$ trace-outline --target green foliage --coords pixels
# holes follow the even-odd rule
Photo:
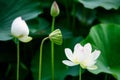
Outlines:
[[[120,17],[119,13],[117,13],[113,12],[115,13],[110,13],[105,16],[104,17],[104,13],[102,16],[102,13],[99,17],[100,22],[105,23],[109,23],[120,24]]]
[[[62,80],[66,77],[64,76],[70,75],[77,76],[78,74],[79,68],[74,67],[71,69],[67,68],[67,66],[65,66],[62,62],[63,59],[66,59],[64,51],[64,48],[71,47],[72,47],[76,44],[74,43],[77,43],[83,39],[79,37],[77,38],[72,38],[64,40],[63,44],[64,45],[60,46],[55,45],[55,65],[54,63],[55,67],[55,79],[58,80]],[[43,47],[44,48],[43,51],[43,60],[42,64],[43,62],[42,76],[42,80],[50,80],[51,78],[51,62],[50,58],[51,60],[50,47],[50,41],[46,43]],[[31,65],[31,70],[33,73],[34,80],[37,80],[38,72],[38,67],[39,51],[36,51],[36,55],[33,57]],[[47,45],[47,50],[46,48]]]
[[[62,60],[66,59],[66,57],[64,51],[65,48],[69,48],[73,49],[75,44],[80,42],[84,44],[88,42],[92,43],[93,48],[95,49],[99,49],[101,50],[101,54],[98,60],[97,64],[99,68],[97,70],[93,71],[89,71],[84,70],[82,74],[82,80],[100,80],[105,79],[106,74],[107,76],[106,80],[116,80],[116,79],[120,80],[120,64],[120,59],[119,61],[120,56],[119,52],[120,30],[120,10],[119,8],[120,4],[120,0],[56,0],[60,10],[60,14],[56,18],[55,25],[55,29],[60,29],[62,33],[63,39],[63,44],[58,46],[59,45],[55,45],[55,80],[78,80],[78,72],[79,66],[69,67],[65,66],[62,62]],[[53,2],[53,0],[0,0],[0,80],[14,80],[16,77],[16,47],[15,40],[12,40],[11,32],[10,32],[12,20],[21,15],[26,22],[27,23],[30,30],[30,36],[34,37],[32,38],[34,39],[30,42],[25,44],[20,42],[20,80],[37,80],[38,76],[38,71],[39,51],[39,47],[42,39],[49,36],[51,30],[51,26],[52,18],[50,15],[50,11],[51,5]],[[51,61],[50,40],[47,40],[43,46],[43,59],[42,80],[50,80],[51,78]]]
[[[120,25],[110,24],[98,24],[100,25],[93,26],[93,27],[90,32],[86,39],[82,42],[85,43],[90,42],[93,46],[94,44],[94,48],[96,48],[100,50],[101,50],[101,54],[97,64],[98,65],[98,69],[94,71],[90,71],[96,74],[99,74],[97,73],[103,72],[111,74],[114,76],[119,80],[120,80],[120,70],[119,66],[120,62],[119,60],[120,56],[119,52],[119,48],[120,42],[119,44],[120,38]]]
[[[44,36],[49,35],[50,31],[50,26],[49,28],[50,23],[45,19],[41,17],[40,18],[38,17],[27,21],[30,31],[30,35],[31,35],[35,38],[39,38],[40,36]]]
[[[120,3],[119,5],[120,1],[120,0],[103,0],[105,1],[101,0],[96,0],[98,1],[94,0],[77,0],[80,2],[87,8],[93,9],[98,7],[102,7],[108,10],[111,9],[118,9],[120,7]]]
[[[1,13],[0,11],[1,18],[0,16],[0,27],[1,25],[0,32],[0,40],[4,41],[9,40],[13,37],[11,36],[10,32],[11,24],[14,19],[19,16],[21,16],[26,20],[33,18],[37,16],[41,13],[41,10],[37,7],[39,7],[40,3],[37,3],[35,0],[34,2],[31,0],[9,0],[11,1],[7,0],[1,0],[0,3],[0,7],[1,5],[0,9]]]

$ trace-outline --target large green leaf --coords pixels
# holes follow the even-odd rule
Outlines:
[[[49,26],[50,26],[49,22],[45,19],[41,17],[38,18],[37,16],[37,18],[30,20],[27,21],[31,34],[31,36],[35,37],[46,36],[47,35],[48,36],[50,32],[51,31]]]
[[[4,41],[6,40],[10,40],[12,38],[10,32],[11,22],[12,24],[13,19],[19,16],[21,16],[26,20],[33,18],[37,16],[41,13],[41,10],[37,7],[39,7],[39,2],[35,2],[38,0],[0,0],[0,12],[1,10],[0,14],[1,18],[0,16],[0,40]]]
[[[111,9],[118,9],[120,5],[119,2],[120,4],[120,0],[77,0],[81,3],[87,8],[93,9],[98,7],[102,7],[108,10]]]
[[[81,41],[82,38],[80,37],[76,37],[78,38],[72,38],[66,39],[63,41],[63,45],[61,46],[59,46],[55,45],[55,58],[54,56],[55,60],[55,65],[54,63],[55,67],[55,80],[64,80],[64,79],[67,75],[71,75],[75,76],[78,75],[79,67],[77,66],[73,67],[69,67],[69,68],[62,63],[62,60],[66,59],[66,57],[64,51],[65,48],[69,48],[73,49],[73,47],[77,42]],[[51,80],[51,55],[50,48],[50,44],[49,40],[47,44],[47,40],[43,47],[43,59],[42,64],[43,62],[42,71],[42,80]],[[36,53],[32,60],[31,70],[33,74],[34,80],[38,80],[38,70],[39,52],[36,52]]]
[[[90,72],[97,74],[101,72],[103,72],[111,74],[116,78],[119,80],[120,80],[120,47],[119,49],[120,41],[120,25],[112,24],[98,24],[100,25],[93,26],[93,28],[91,29],[89,34],[86,39],[82,42],[80,42],[84,44],[88,42],[89,42],[93,45],[93,49],[94,48],[101,50],[101,54],[98,60],[97,65],[98,65],[98,69]]]

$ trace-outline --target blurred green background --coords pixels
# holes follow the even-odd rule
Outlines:
[[[101,50],[101,55],[99,59],[98,60],[97,64],[99,68],[98,70],[92,71],[83,70],[82,75],[82,80],[120,80],[120,48],[119,50],[120,40],[120,0],[56,0],[59,6],[60,10],[60,14],[57,18],[56,16],[55,26],[56,30],[57,28],[61,29],[63,37],[63,43],[61,46],[55,45],[55,80],[78,80],[79,66],[69,67],[65,66],[62,62],[62,60],[66,59],[66,57],[64,51],[65,48],[69,48],[73,49],[75,44],[80,42],[83,44],[90,42],[95,50],[96,48]],[[34,37],[33,38],[32,42],[26,43],[20,43],[20,80],[37,80],[38,73],[39,47],[42,39],[50,34],[52,18],[50,15],[50,7],[54,0],[0,0],[0,80],[16,80],[16,45],[13,40],[10,32],[12,20],[13,21],[16,17],[21,16],[26,21],[30,30],[30,36]],[[43,61],[42,80],[51,80],[51,69],[50,42],[51,41],[47,40],[44,45],[43,54]]]

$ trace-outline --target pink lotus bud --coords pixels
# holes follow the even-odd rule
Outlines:
[[[50,13],[52,17],[55,17],[59,15],[60,11],[57,3],[55,2],[57,1],[54,1],[51,7],[51,9]]]

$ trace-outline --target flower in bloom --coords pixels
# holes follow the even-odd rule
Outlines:
[[[28,42],[32,40],[32,37],[28,36],[29,34],[29,30],[27,25],[25,21],[21,19],[23,18],[19,17],[16,17],[18,18],[14,19],[13,23],[12,21],[11,33],[14,37],[18,38],[21,42]]]
[[[83,69],[93,70],[97,69],[97,68],[96,64],[95,66],[96,60],[99,56],[100,55],[100,51],[98,50],[94,50],[92,53],[92,48],[90,43],[88,43],[83,46],[81,44],[77,43],[74,48],[74,52],[72,53],[71,49],[67,48],[65,48],[65,53],[67,57],[69,60],[64,60],[62,61],[65,65],[70,66],[80,65]]]

